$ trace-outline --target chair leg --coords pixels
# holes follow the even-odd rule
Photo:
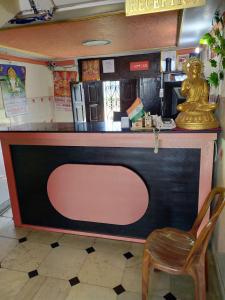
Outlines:
[[[144,251],[144,254],[142,268],[142,300],[147,300],[148,296],[148,289],[149,281],[150,267],[150,256],[148,252],[146,251]]]
[[[191,274],[194,280],[195,288],[195,300],[206,300],[206,288],[205,271],[205,264],[204,262],[201,264],[195,265],[194,269],[192,270]]]

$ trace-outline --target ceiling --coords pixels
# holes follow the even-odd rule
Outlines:
[[[0,0],[0,6],[1,14],[7,18],[0,18],[0,48],[0,52],[18,53],[18,56],[25,56],[35,58],[41,58],[47,60],[80,57],[107,56],[119,54],[126,54],[150,52],[154,49],[179,47],[186,48],[197,46],[200,38],[210,27],[213,14],[216,9],[220,6],[225,5],[225,0],[206,0],[207,4],[205,7],[201,7],[183,10],[182,23],[179,19],[181,12],[175,11],[131,17],[125,17],[124,12],[124,4],[125,0],[53,0],[56,6],[56,10],[53,20],[49,22],[25,25],[10,25],[5,21],[14,17],[20,10],[25,14],[30,14],[31,12],[28,0],[9,0],[11,1]],[[111,44],[106,46],[88,47],[82,45],[82,41],[89,39],[104,39],[111,40]],[[53,7],[52,0],[34,0],[38,7],[42,9],[50,9]]]
[[[19,28],[4,29],[0,31],[0,42],[2,47],[6,46],[9,47],[40,54],[45,56],[59,59],[66,58],[102,55],[109,55],[122,52],[143,50],[176,46],[177,31],[178,23],[178,11],[173,11],[162,13],[131,17],[125,17],[124,13],[110,15],[102,17],[87,19],[76,21],[71,21],[32,26],[27,26]],[[90,39],[106,39],[111,41],[111,45],[92,47],[83,46],[82,41]]]

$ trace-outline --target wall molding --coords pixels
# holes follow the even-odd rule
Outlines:
[[[0,52],[0,59],[5,60],[11,62],[15,62],[13,61],[17,62],[28,63],[33,64],[46,66],[47,68],[48,63],[45,61],[33,59],[29,58],[13,56],[14,55],[1,54]]]

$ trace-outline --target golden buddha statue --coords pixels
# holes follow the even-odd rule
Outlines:
[[[186,129],[199,130],[204,129],[217,128],[219,124],[218,123],[213,113],[217,106],[217,103],[209,103],[209,89],[208,84],[206,80],[202,78],[203,68],[203,64],[199,59],[194,57],[189,59],[184,66],[184,70],[187,75],[187,79],[183,80],[181,91],[182,95],[187,98],[185,102],[177,106],[177,110],[180,112],[175,121],[177,126],[178,127]]]

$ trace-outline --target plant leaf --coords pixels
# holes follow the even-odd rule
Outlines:
[[[216,43],[214,42],[216,41],[214,37],[209,33],[205,33],[207,34],[204,34],[200,40],[200,44],[206,44],[210,46]]]
[[[224,79],[224,72],[222,71],[220,71],[219,75],[219,79],[222,80]]]
[[[219,77],[217,73],[216,72],[212,72],[209,77],[208,80],[209,84],[212,86],[218,87],[219,85]]]
[[[222,36],[221,36],[218,38],[220,43],[220,47],[223,49],[225,49],[225,38]]]
[[[217,61],[213,59],[211,59],[210,62],[212,67],[216,68],[217,66]]]
[[[217,52],[215,53],[219,55],[222,54],[222,49],[218,46],[217,45],[214,49],[214,51]]]
[[[225,69],[225,57],[223,57],[222,62],[223,69]]]

